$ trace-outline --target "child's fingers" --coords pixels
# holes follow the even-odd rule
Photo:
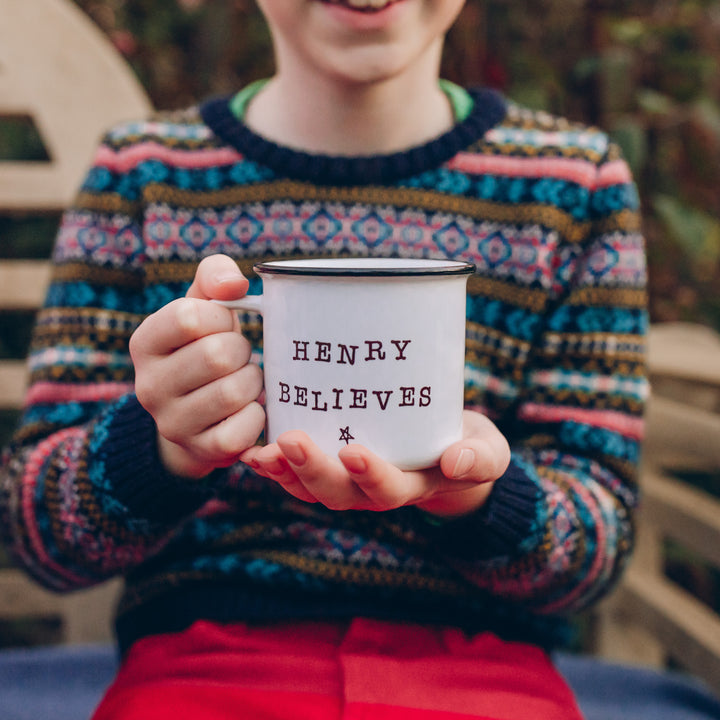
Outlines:
[[[265,425],[265,410],[256,402],[247,405],[241,410],[198,435],[179,443],[172,440],[162,434],[158,435],[158,444],[160,455],[167,469],[171,472],[181,476],[197,478],[202,477],[217,467],[226,467],[237,462],[241,454],[256,443]]]
[[[338,460],[327,455],[316,446],[304,432],[292,431],[279,436],[276,444],[290,468],[308,493],[316,500],[332,510],[364,509],[368,507],[368,501],[353,482],[345,468]]]
[[[412,504],[432,506],[433,498],[473,491],[483,484],[473,479],[452,480],[445,477],[438,467],[419,471],[405,472],[381,459],[361,445],[350,445],[340,451],[339,462],[319,450],[304,432],[292,431],[280,436],[276,443],[260,448],[252,448],[240,457],[260,474],[277,482],[291,495],[308,502],[318,502],[332,510],[363,510],[384,511]],[[457,502],[446,499],[439,504],[440,510],[446,505],[452,512]]]
[[[159,431],[167,438],[178,443],[192,442],[192,438],[240,411],[259,397],[263,384],[262,370],[256,365],[248,364],[234,372],[207,384],[181,397],[176,397],[159,407],[155,418]]]
[[[178,409],[178,404],[185,405],[184,398],[207,385],[229,376],[247,366],[251,351],[249,343],[239,334],[225,332],[203,337],[168,355],[136,358],[135,391],[139,401],[159,422],[164,412],[183,413],[185,409]],[[226,390],[236,396],[240,389],[236,384],[240,377],[215,387],[216,392]],[[239,406],[232,407],[232,403],[223,402],[222,407],[237,410]],[[244,402],[256,399],[256,394]],[[214,423],[223,418],[217,415]],[[252,371],[254,376],[260,369]],[[258,384],[253,382],[251,390]]]
[[[504,473],[510,463],[510,449],[506,438],[488,418],[479,413],[467,411],[464,414],[463,439],[447,449],[441,458],[440,466],[445,477],[451,480],[474,481],[480,483],[496,480]]]
[[[319,502],[304,486],[292,469],[277,445],[273,444],[260,448],[253,448],[242,455],[240,459],[247,463],[258,473],[278,483],[288,493],[305,502],[314,503]]]
[[[433,492],[437,483],[439,474],[437,468],[432,468],[425,471],[403,471],[378,457],[361,445],[350,445],[340,451],[339,457],[355,484],[370,501],[375,509],[388,510],[415,503]]]
[[[339,454],[340,459],[355,484],[372,503],[381,510],[399,507],[409,502],[417,496],[418,489],[414,480],[409,477],[397,468],[378,458],[367,450],[364,446],[352,444],[342,449]]]
[[[278,439],[277,444],[292,470],[307,491],[318,501],[330,509],[339,510],[372,510],[379,511],[393,509],[415,501],[431,491],[434,480],[431,476],[423,473],[406,473],[379,458],[360,445],[350,445],[339,452],[339,462],[319,450],[304,433],[295,431],[283,434]],[[434,474],[439,477],[440,473],[435,469]]]
[[[130,351],[135,364],[149,358],[166,355],[200,338],[213,334],[237,330],[237,321],[233,312],[217,304],[190,298],[181,298],[173,301],[145,319],[133,334],[130,343]]]
[[[204,458],[217,466],[231,461],[236,461],[243,452],[256,443],[265,426],[265,413],[263,407],[256,402],[251,402],[235,413],[197,435],[193,437],[188,447],[196,456]]]
[[[233,259],[226,255],[216,254],[203,259],[198,266],[193,282],[187,292],[187,297],[202,299],[235,300],[245,295],[249,286],[249,282],[242,273]]]
[[[174,397],[185,395],[238,371],[249,364],[252,351],[251,344],[241,335],[232,331],[204,336],[160,360],[158,370],[165,376],[162,378],[163,392]]]

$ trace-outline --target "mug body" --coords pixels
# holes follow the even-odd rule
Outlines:
[[[288,430],[303,429],[323,451],[333,456],[348,443],[359,443],[402,469],[416,469],[435,465],[446,448],[461,437],[464,380],[466,283],[473,266],[462,262],[429,260],[349,259],[345,260],[306,260],[260,263],[255,269],[263,280],[263,355],[269,442]]]

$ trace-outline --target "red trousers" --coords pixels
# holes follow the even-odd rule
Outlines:
[[[289,720],[553,720],[583,720],[571,692],[544,652],[530,645],[504,642],[487,632],[470,638],[457,630],[358,619],[347,623],[286,623],[260,628],[199,622],[183,633],[146,638],[133,645],[115,680],[97,709],[92,720]]]

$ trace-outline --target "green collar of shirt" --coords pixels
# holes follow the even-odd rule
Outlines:
[[[461,122],[466,119],[473,109],[474,102],[470,94],[462,87],[447,80],[439,79],[439,85],[451,104],[456,122]],[[239,120],[243,120],[250,102],[267,83],[270,79],[266,78],[252,82],[239,91],[230,101],[230,108],[235,117]]]

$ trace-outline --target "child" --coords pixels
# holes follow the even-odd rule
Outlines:
[[[463,0],[260,0],[274,39],[276,76],[187,112],[119,126],[105,136],[75,205],[65,214],[54,253],[55,276],[36,326],[31,354],[32,381],[22,422],[2,462],[2,529],[13,555],[42,583],[62,592],[122,574],[127,582],[115,621],[123,665],[94,717],[110,719],[263,717],[578,719],[580,711],[545,652],[562,639],[567,616],[593,603],[615,583],[630,555],[644,398],[645,267],[637,198],[627,166],[603,133],[520,108],[489,90],[465,90],[437,79],[443,38]],[[331,255],[450,257],[477,264],[468,287],[465,438],[448,449],[437,468],[404,474],[356,444],[327,459],[299,429],[262,448],[257,442],[264,426],[258,316],[238,317],[208,299],[232,299],[261,289],[250,267],[263,258]]]

